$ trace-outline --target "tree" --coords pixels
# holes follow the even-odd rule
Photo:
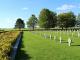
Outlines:
[[[76,26],[79,27],[80,27],[80,13],[79,13],[76,19]]]
[[[65,28],[71,27],[74,27],[76,23],[76,17],[73,12],[68,12],[66,13],[62,13],[58,15],[58,26],[61,27],[62,27],[63,30],[63,26]]]
[[[52,28],[56,26],[57,17],[55,12],[53,12],[48,9],[42,9],[39,16],[39,26],[42,28]]]
[[[24,21],[20,18],[18,18],[15,25],[15,28],[19,28],[20,29],[25,27],[25,25]]]
[[[27,25],[28,27],[33,29],[34,31],[35,25],[36,27],[38,20],[37,18],[33,13],[31,17],[30,16],[28,23],[27,21]]]

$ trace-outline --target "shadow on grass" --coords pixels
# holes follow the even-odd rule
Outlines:
[[[69,43],[67,41],[63,40],[62,39],[62,43]],[[73,41],[70,43],[75,43]],[[59,39],[59,41],[60,41],[60,40]]]
[[[23,50],[19,50],[18,54],[16,55],[16,59],[14,60],[30,60],[31,57]]]
[[[63,42],[61,43],[69,43],[67,42],[61,41]]]
[[[69,43],[67,42],[61,42],[64,43]],[[70,42],[73,43],[75,42]]]
[[[64,44],[69,42],[65,41],[67,40],[61,40],[61,43],[65,43]],[[60,40],[58,38],[56,41],[60,42]],[[72,41],[72,43],[73,43],[73,42]]]
[[[23,42],[22,39],[21,39],[18,50],[16,55],[15,60],[30,60],[31,56],[30,58],[29,54],[26,53],[26,51],[21,49],[22,48],[24,48]],[[23,36],[22,37],[23,39]]]
[[[70,45],[73,46],[80,46],[80,45]]]

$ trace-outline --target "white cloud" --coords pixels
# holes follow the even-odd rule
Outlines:
[[[22,10],[29,10],[27,9],[29,8],[26,7],[22,8]]]
[[[63,11],[72,9],[76,7],[75,5],[73,5],[65,4],[57,8],[57,10]]]

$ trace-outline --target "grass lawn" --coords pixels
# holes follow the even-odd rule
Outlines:
[[[77,32],[73,32],[73,36],[72,37],[72,32],[68,32],[68,33],[64,31],[61,32],[62,42],[61,45],[59,41],[60,33],[60,32],[56,31],[58,32],[51,31],[53,32],[49,31],[38,31],[34,32],[24,31],[22,42],[20,50],[19,49],[18,53],[16,57],[16,60],[80,60],[80,37],[77,36]],[[72,45],[70,46],[69,47],[67,41],[69,37],[70,38],[72,39]],[[51,41],[49,37],[50,33],[51,34],[53,38],[52,39]],[[45,34],[48,36],[45,40],[44,35]],[[55,42],[54,37],[55,35],[57,37]]]

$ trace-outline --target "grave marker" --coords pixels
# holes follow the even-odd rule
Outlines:
[[[52,35],[50,33],[50,41],[52,39]]]
[[[56,36],[54,36],[54,40],[56,40]]]
[[[60,43],[62,43],[62,39],[60,35]]]
[[[45,33],[44,36],[45,40],[47,37]]]
[[[68,39],[68,46],[72,46],[71,45],[72,40],[69,38]]]

